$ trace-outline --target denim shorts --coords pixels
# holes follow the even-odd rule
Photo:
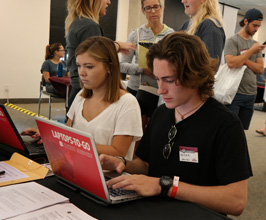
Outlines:
[[[244,129],[247,130],[248,130],[250,124],[254,109],[254,105],[256,97],[256,95],[245,95],[237,93],[232,102],[230,105],[226,105],[228,108],[236,114],[237,114],[239,118],[242,123]]]

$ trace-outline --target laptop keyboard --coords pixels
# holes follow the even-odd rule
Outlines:
[[[115,189],[111,188],[108,188],[109,194],[114,197],[116,197],[128,195],[136,195],[137,193],[135,191],[127,190],[120,188]],[[107,181],[111,179],[110,177],[105,176],[105,180]]]
[[[30,153],[36,153],[40,154],[45,153],[45,151],[43,145],[37,145],[36,142],[28,141],[24,141],[25,144],[27,148]]]

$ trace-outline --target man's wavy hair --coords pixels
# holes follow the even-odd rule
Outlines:
[[[219,59],[214,59],[210,57],[207,49],[205,45],[199,37],[182,32],[175,32],[168,35],[157,43],[151,46],[146,56],[149,69],[153,72],[153,62],[155,58],[161,60],[166,60],[174,67],[176,74],[176,78],[180,83],[183,86],[188,88],[197,89],[202,101],[213,95],[214,76],[218,68]]]

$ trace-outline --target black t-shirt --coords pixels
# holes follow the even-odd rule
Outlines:
[[[165,175],[173,177],[175,175],[180,177],[180,181],[196,185],[207,186],[224,185],[246,179],[252,176],[252,172],[247,145],[245,135],[241,123],[237,117],[220,103],[213,98],[209,98],[203,106],[196,112],[176,125],[177,133],[174,139],[174,143],[171,154],[168,160],[164,159],[162,152],[164,147],[168,142],[168,132],[175,123],[174,114],[174,109],[167,109],[165,105],[161,105],[154,113],[143,136],[136,153],[137,156],[149,163],[149,171],[148,175],[158,177]],[[198,152],[198,158],[193,162],[186,162],[180,161],[180,150],[184,148],[189,149],[193,149]]]

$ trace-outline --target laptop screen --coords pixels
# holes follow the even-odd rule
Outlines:
[[[19,134],[17,130],[4,105],[0,105],[0,143],[13,147],[20,150],[25,151],[24,147],[22,145],[22,141]]]
[[[96,158],[98,155],[93,139],[90,135],[56,122],[41,118],[36,118],[36,122],[38,126],[48,158],[54,174],[82,189],[105,200],[107,199],[106,194],[107,188],[102,182],[104,179],[103,172],[97,167],[101,166],[99,162]]]

